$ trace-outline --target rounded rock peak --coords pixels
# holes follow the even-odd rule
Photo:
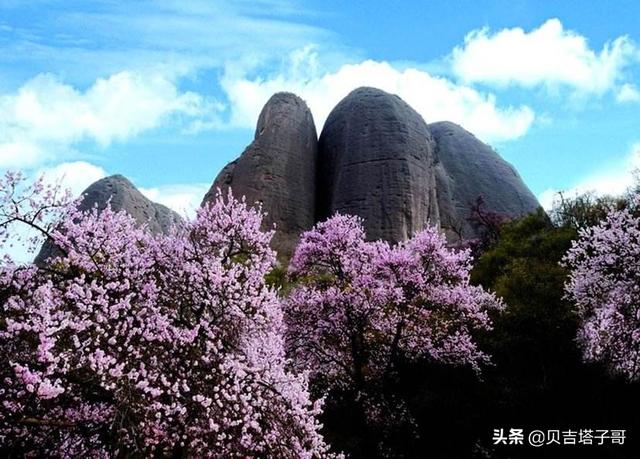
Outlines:
[[[483,211],[509,218],[515,218],[535,211],[539,205],[535,197],[527,187],[514,167],[500,156],[493,148],[462,127],[452,122],[444,121],[428,125],[436,144],[436,173],[441,226],[451,239],[482,237],[483,231],[482,225],[477,222],[472,209],[482,199]]]
[[[135,188],[132,182],[124,176],[120,174],[114,174],[100,179],[92,183],[87,189],[84,193],[88,190],[92,188],[96,188],[101,187],[106,185],[117,186],[127,188]]]
[[[145,224],[148,230],[156,234],[169,232],[172,227],[182,225],[184,222],[178,214],[161,204],[151,201],[140,192],[131,181],[121,174],[115,174],[98,180],[89,185],[82,193],[78,209],[82,211],[87,211],[95,208],[100,212],[109,205],[115,211],[123,211],[127,213],[139,224]],[[52,240],[46,240],[33,262],[40,266],[45,265],[48,259],[61,253]]]
[[[283,119],[294,120],[301,123],[313,124],[313,119],[310,110],[304,100],[295,94],[290,92],[278,92],[271,96],[262,109],[258,119],[254,138],[258,138],[270,124],[279,124]]]
[[[270,97],[265,106],[269,106],[269,105],[282,103],[306,105],[303,99],[294,93],[285,91],[275,93]]]
[[[322,144],[322,138],[326,133],[335,129],[335,125],[347,122],[351,124],[355,121],[365,127],[377,125],[390,129],[390,134],[403,136],[407,128],[414,131],[420,131],[428,143],[432,140],[427,124],[419,113],[398,95],[387,92],[378,88],[364,86],[354,89],[335,106],[328,116],[322,131],[320,142]]]
[[[434,176],[430,166],[433,162],[433,142],[425,121],[417,112],[398,96],[376,88],[361,87],[354,90],[341,100],[329,115],[320,136],[317,184],[318,192],[316,203],[317,219],[323,220],[337,212],[358,215],[364,219],[366,232],[370,239],[383,239],[394,242],[404,240],[416,231],[422,229],[427,221],[435,219]]]
[[[104,177],[90,184],[82,193],[83,200],[80,205],[81,210],[86,210],[97,204],[100,209],[106,206],[107,201],[111,200],[111,206],[117,210],[121,210],[125,196],[142,196],[140,192],[130,180],[121,174],[115,174],[110,176]]]
[[[399,96],[374,87],[358,87],[345,96],[332,111],[328,118],[330,119],[332,114],[343,110],[347,107],[378,110],[396,110],[411,114],[411,115],[419,118],[424,122],[419,114]]]
[[[181,217],[176,213],[165,206],[150,200],[140,192],[132,182],[123,175],[115,174],[98,180],[87,187],[82,193],[82,200],[79,206],[79,210],[87,210],[97,206],[99,210],[105,209],[108,202],[115,211],[123,210],[130,214],[137,222],[148,224],[150,230],[156,233],[168,231],[171,226],[182,223]]]
[[[468,131],[458,124],[450,121],[437,121],[439,122],[430,123],[429,126],[430,130],[435,133],[436,132],[443,133],[447,132],[462,133],[466,134],[473,135],[472,133]]]
[[[229,187],[237,198],[244,196],[249,204],[260,202],[266,211],[263,221],[263,228],[268,230],[276,226],[276,232],[271,242],[277,252],[285,257],[291,255],[301,232],[308,230],[313,226],[315,213],[315,185],[318,138],[312,114],[305,102],[295,94],[288,92],[279,92],[272,96],[262,109],[257,124],[254,139],[237,159],[226,165],[216,178],[212,186],[205,196],[203,202],[214,200],[218,187],[225,192]]]
[[[435,138],[439,138],[445,136],[452,136],[460,138],[466,137],[484,145],[486,145],[471,132],[467,130],[461,126],[453,122],[449,121],[441,121],[428,124],[429,129],[432,134]]]
[[[345,99],[353,97],[365,97],[369,96],[388,97],[393,97],[402,100],[399,96],[390,93],[378,88],[366,86],[362,86],[355,89],[350,92],[345,98]]]

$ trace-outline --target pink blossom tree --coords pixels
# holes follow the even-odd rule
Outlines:
[[[470,252],[447,249],[445,238],[433,227],[416,234],[412,239],[394,246],[382,241],[367,242],[361,220],[357,217],[336,215],[303,235],[291,261],[289,273],[298,283],[288,297],[284,312],[288,326],[287,345],[298,366],[310,372],[314,380],[339,391],[352,390],[368,422],[374,424],[384,419],[387,424],[394,422],[391,417],[401,405],[400,401],[381,395],[380,386],[392,380],[400,362],[424,359],[455,365],[468,365],[476,369],[488,361],[488,357],[478,347],[473,337],[474,332],[491,329],[489,311],[501,309],[502,304],[494,295],[469,283]]]
[[[632,382],[640,379],[640,218],[637,211],[640,207],[640,196],[636,196],[631,207],[619,210],[611,208],[604,220],[597,225],[580,230],[579,236],[563,260],[563,264],[572,271],[565,287],[567,298],[575,303],[577,313],[581,322],[578,339],[582,347],[585,360],[604,363],[612,373],[622,375]]]
[[[329,455],[316,419],[321,404],[310,400],[304,377],[288,372],[283,343],[283,318],[276,292],[265,285],[264,276],[274,262],[274,254],[268,245],[271,235],[260,231],[261,214],[229,196],[218,196],[215,202],[199,210],[196,219],[168,235],[152,235],[126,214],[107,209],[82,213],[64,199],[51,199],[60,194],[40,181],[27,188],[19,175],[9,175],[0,184],[0,240],[6,238],[12,224],[25,222],[53,240],[62,253],[41,266],[16,264],[6,257],[0,269],[0,437],[3,447],[14,452],[38,455],[109,457],[126,454],[225,457],[321,457]]]

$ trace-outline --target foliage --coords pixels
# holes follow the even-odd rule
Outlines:
[[[276,265],[267,234],[260,232],[261,214],[228,195],[201,209],[195,220],[167,235],[152,235],[125,214],[109,210],[81,213],[68,197],[40,180],[29,187],[18,173],[0,179],[0,246],[15,238],[14,225],[26,225],[42,235],[25,241],[34,249],[47,237],[61,249],[46,264],[20,266],[5,257],[0,272],[0,453],[39,456],[329,457],[323,436],[355,457],[507,457],[538,457],[539,451],[491,445],[491,428],[640,428],[638,378],[640,201],[598,199],[588,195],[560,202],[549,218],[542,210],[513,222],[486,212],[477,200],[473,221],[485,229],[473,270],[469,251],[449,249],[440,235],[431,227],[399,245],[367,241],[359,218],[338,215],[305,233],[289,265]],[[594,447],[595,457],[636,457],[632,449]],[[327,395],[324,409],[313,400]]]
[[[569,227],[577,230],[597,225],[605,218],[610,208],[613,207],[620,210],[628,206],[629,202],[625,197],[598,196],[591,192],[587,192],[570,198],[566,197],[563,193],[558,193],[558,199],[555,203],[551,213],[551,217],[554,224],[559,227]]]
[[[478,196],[475,201],[469,203],[470,213],[469,221],[476,229],[480,235],[474,243],[476,251],[482,251],[494,244],[499,240],[501,229],[510,219],[507,215],[487,210],[485,201],[482,196]]]
[[[640,380],[640,217],[633,214],[631,210],[611,208],[602,222],[595,226],[583,229],[563,260],[571,272],[566,288],[568,298],[575,303],[580,321],[579,340],[586,360],[603,362],[612,372],[621,374],[631,381]],[[635,199],[635,207],[640,206],[640,194]]]
[[[495,318],[495,331],[484,338],[494,354],[496,361],[495,372],[503,372],[501,376],[513,378],[512,384],[522,383],[526,385],[516,389],[523,393],[534,391],[554,382],[545,378],[555,372],[547,367],[558,364],[557,370],[575,357],[573,339],[575,335],[576,321],[569,304],[562,299],[562,289],[567,273],[558,263],[576,234],[572,228],[557,228],[552,225],[543,211],[535,213],[503,226],[500,241],[479,257],[472,272],[472,282],[496,292],[508,305],[504,313]]]
[[[303,235],[289,266],[289,273],[299,281],[286,300],[285,313],[288,326],[287,345],[297,364],[310,372],[315,382],[338,393],[353,395],[342,399],[342,403],[351,403],[366,435],[374,436],[371,431],[384,434],[401,424],[411,430],[413,421],[405,405],[393,389],[398,375],[407,363],[425,360],[472,367],[477,370],[488,361],[488,356],[479,349],[473,337],[474,333],[491,328],[488,312],[502,309],[501,302],[481,288],[469,284],[470,259],[468,251],[457,251],[446,248],[444,237],[432,227],[418,233],[412,239],[394,246],[382,241],[366,242],[361,220],[357,217],[336,215]],[[382,453],[369,450],[369,455]]]
[[[555,227],[542,210],[536,213],[508,223],[502,227],[499,240],[478,258],[472,271],[472,282],[496,292],[508,305],[504,312],[494,318],[494,331],[480,338],[480,343],[491,355],[495,365],[484,372],[484,381],[468,399],[467,432],[492,458],[539,457],[540,449],[494,447],[491,442],[490,428],[502,426],[533,429],[563,427],[574,429],[592,425],[621,425],[632,431],[640,426],[636,406],[640,401],[638,388],[611,377],[597,364],[585,365],[576,342],[580,321],[570,301],[563,297],[563,288],[570,272],[559,263],[579,234],[571,225]],[[597,450],[581,450],[580,457],[637,457],[636,443],[625,446],[601,447]],[[465,382],[453,382],[460,387],[467,387]],[[549,451],[550,457],[555,457],[555,451]],[[566,452],[558,450],[558,458]]]
[[[45,232],[63,252],[43,267],[15,265],[8,259],[0,269],[0,395],[0,433],[4,446],[14,454],[105,457],[127,454],[143,456],[284,457],[320,457],[328,454],[315,417],[320,411],[320,404],[311,402],[304,378],[287,371],[282,336],[282,312],[274,290],[265,285],[264,278],[275,258],[268,244],[272,234],[260,232],[261,214],[232,198],[219,195],[215,202],[201,209],[194,221],[168,235],[155,235],[136,225],[130,216],[109,209],[80,213],[74,204],[50,200],[56,191],[41,184],[24,188],[19,175],[8,175],[0,186],[4,190],[0,206],[4,219],[0,236],[7,234],[9,224],[21,221],[37,223],[50,208],[62,217],[58,226]]]

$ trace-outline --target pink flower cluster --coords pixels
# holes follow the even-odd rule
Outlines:
[[[9,244],[23,243],[31,254],[42,245],[43,236],[50,237],[56,223],[64,218],[71,200],[70,191],[62,192],[60,186],[46,183],[43,175],[27,187],[25,176],[20,172],[9,171],[0,180],[0,247],[4,247]],[[4,262],[10,263],[9,259],[5,257]],[[21,227],[22,231],[15,231]],[[28,228],[32,231],[23,231]]]
[[[46,232],[64,253],[40,267],[16,265],[7,259],[0,269],[0,440],[4,446],[28,455],[111,457],[121,454],[152,455],[184,455],[192,457],[250,457],[315,458],[329,455],[316,418],[322,406],[310,399],[305,378],[288,371],[284,351],[282,310],[275,291],[265,285],[264,277],[275,261],[268,244],[272,234],[260,232],[261,214],[228,195],[201,209],[195,220],[167,235],[153,235],[124,214],[107,209],[80,214],[73,205],[55,202],[64,217],[58,226]],[[5,221],[41,221],[48,209],[49,194],[41,200],[42,188],[25,188],[26,195],[18,196],[20,177],[13,175],[5,179],[1,207]]]
[[[468,251],[457,251],[447,248],[444,237],[433,227],[416,234],[412,239],[394,246],[382,241],[366,242],[362,223],[358,217],[336,215],[303,235],[288,270],[299,281],[285,304],[285,315],[288,326],[287,343],[298,365],[334,385],[362,390],[374,380],[394,372],[398,359],[426,358],[441,362],[471,366],[477,369],[489,359],[478,347],[472,336],[475,331],[491,329],[488,311],[502,309],[502,303],[492,294],[469,283],[470,256]]]
[[[593,227],[581,230],[579,236],[563,260],[563,264],[572,271],[565,287],[567,298],[575,303],[577,312],[581,322],[578,339],[582,346],[585,360],[603,362],[614,373],[622,375],[631,381],[640,380],[640,217],[630,209],[616,210],[612,209],[601,223]],[[633,207],[640,210],[640,196],[636,196]]]

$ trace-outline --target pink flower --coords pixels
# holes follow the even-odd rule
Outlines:
[[[310,399],[305,378],[291,372],[284,352],[282,308],[275,291],[265,285],[264,277],[274,264],[276,256],[269,246],[271,234],[260,231],[262,213],[231,197],[219,195],[215,201],[201,209],[195,219],[167,235],[153,235],[127,215],[108,208],[83,212],[40,182],[24,188],[19,175],[8,174],[0,184],[0,247],[15,219],[52,223],[39,228],[61,248],[60,255],[39,267],[6,263],[0,267],[2,322],[0,326],[0,389],[4,399],[0,409],[0,435],[5,446],[28,445],[28,456],[58,455],[108,457],[115,450],[142,456],[171,455],[179,445],[186,456],[198,457],[329,457],[328,448],[319,432],[319,406]],[[54,420],[63,427],[26,427],[14,421],[22,416],[44,420]]]
[[[490,329],[489,310],[503,308],[502,303],[492,294],[469,284],[470,256],[468,251],[457,251],[447,248],[444,237],[434,228],[429,228],[414,235],[412,239],[395,246],[380,241],[367,242],[360,218],[338,214],[303,235],[290,265],[289,275],[301,279],[286,301],[287,339],[289,349],[299,367],[336,385],[353,387],[355,391],[365,391],[372,381],[393,372],[399,358],[429,358],[448,363],[469,365],[478,370],[489,359],[477,346],[472,336],[473,331]]]
[[[600,361],[607,365],[612,373],[621,374],[631,381],[640,380],[640,315],[638,307],[640,303],[640,222],[638,215],[640,195],[634,198],[630,209],[610,210],[604,221],[593,227],[581,230],[579,238],[563,259],[563,265],[571,269],[570,277],[565,287],[566,297],[575,304],[577,313],[582,323],[578,337],[586,361]]]

